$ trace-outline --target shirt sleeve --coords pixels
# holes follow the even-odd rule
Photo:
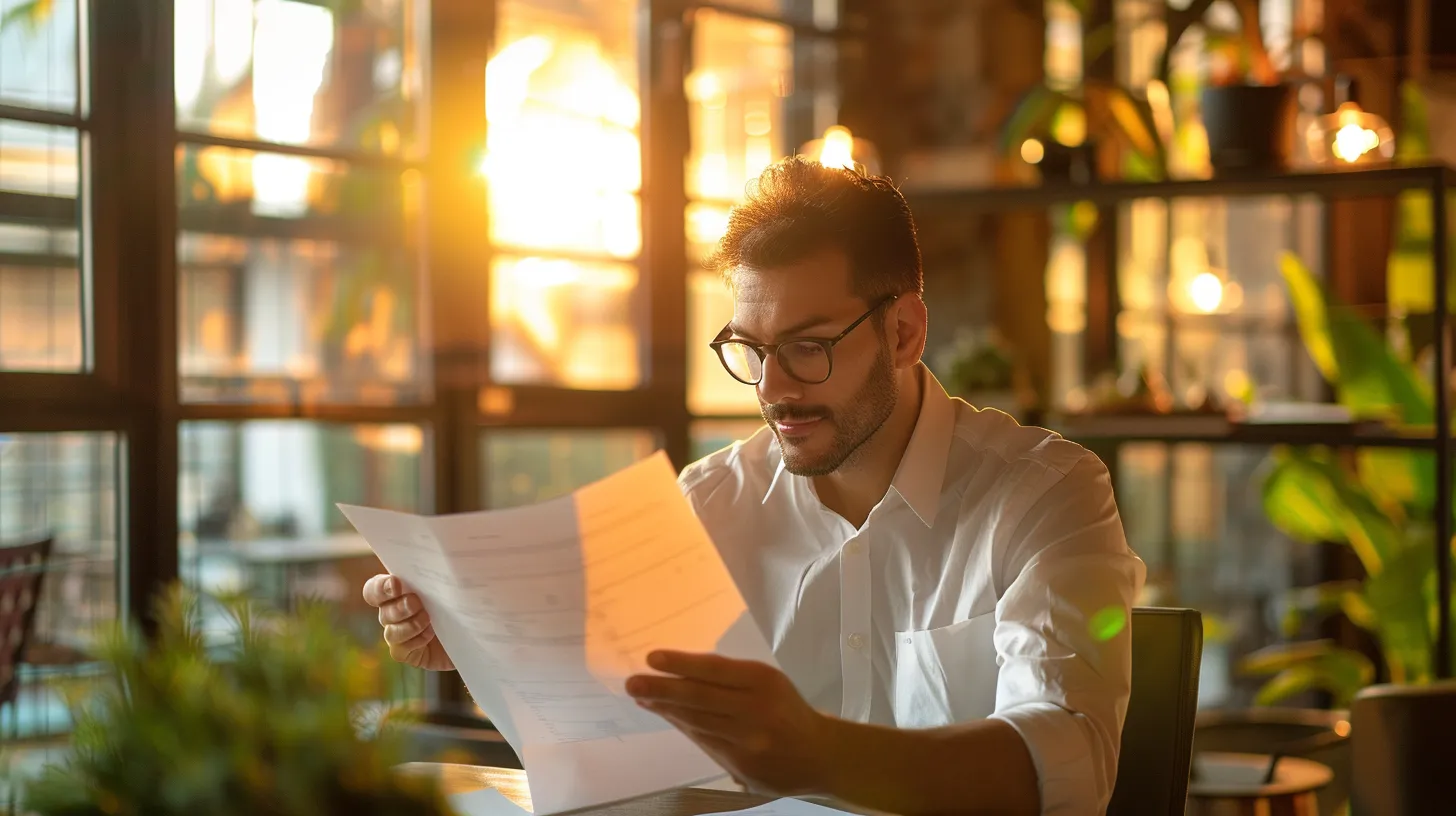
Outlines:
[[[1110,800],[1116,774],[1121,731],[1131,687],[1130,611],[1145,579],[1145,567],[1127,545],[1107,469],[1089,453],[1058,478],[1033,502],[1002,550],[999,573],[1004,590],[998,602],[994,643],[1000,662],[995,717],[1010,724],[1024,740],[1037,770],[1043,814],[1056,815],[1102,813]]]

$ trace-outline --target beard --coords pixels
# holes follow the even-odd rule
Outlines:
[[[827,475],[852,462],[857,452],[887,421],[897,404],[898,394],[889,346],[882,344],[872,367],[860,388],[840,406],[832,409],[828,407],[761,405],[761,413],[778,440],[785,468],[794,475],[808,477]],[[828,450],[818,454],[804,450],[798,440],[785,440],[774,420],[808,419],[817,418],[833,433]]]

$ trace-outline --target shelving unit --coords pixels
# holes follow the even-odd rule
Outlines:
[[[1448,294],[1450,286],[1446,252],[1433,250],[1433,337],[1447,339],[1434,345],[1436,427],[1399,428],[1370,423],[1341,424],[1239,423],[1218,415],[1089,415],[1044,417],[1042,423],[1076,441],[1112,445],[1137,442],[1213,445],[1367,447],[1401,448],[1436,451],[1435,551],[1439,615],[1433,655],[1434,674],[1440,678],[1452,677],[1451,630],[1451,543],[1453,524],[1451,406],[1450,384],[1452,371]],[[1104,207],[1147,198],[1168,201],[1197,198],[1308,197],[1324,200],[1388,197],[1409,191],[1430,193],[1433,248],[1447,248],[1447,197],[1456,185],[1456,171],[1439,164],[1319,173],[1295,173],[1259,177],[1141,183],[1048,184],[1034,187],[925,192],[910,195],[910,204],[917,217],[953,218],[1042,209],[1084,202]]]

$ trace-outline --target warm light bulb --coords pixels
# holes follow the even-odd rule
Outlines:
[[[854,165],[853,150],[853,137],[849,129],[842,126],[832,126],[825,131],[818,159],[821,164],[827,167],[847,169],[853,169]]]
[[[1210,272],[1202,272],[1192,278],[1188,285],[1188,294],[1195,308],[1204,313],[1213,313],[1220,305],[1223,299],[1223,284],[1217,276]]]
[[[1337,158],[1350,163],[1356,162],[1360,157],[1379,146],[1380,142],[1378,134],[1374,131],[1354,123],[1342,125],[1333,137],[1332,152]]]
[[[1311,124],[1307,137],[1312,156],[1321,163],[1341,165],[1364,165],[1389,160],[1394,156],[1394,136],[1388,124],[1378,116],[1364,111],[1354,102],[1345,102],[1333,113],[1318,118]]]
[[[1037,164],[1041,162],[1045,155],[1045,149],[1043,144],[1038,139],[1030,138],[1021,143],[1020,154],[1023,160],[1029,164]]]

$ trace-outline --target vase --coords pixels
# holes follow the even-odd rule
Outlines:
[[[1205,88],[1201,95],[1202,118],[1209,145],[1209,159],[1216,177],[1234,177],[1283,173],[1289,168],[1294,142],[1296,96],[1292,85],[1282,84],[1270,86],[1237,85]]]

